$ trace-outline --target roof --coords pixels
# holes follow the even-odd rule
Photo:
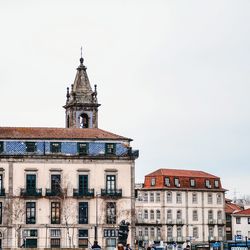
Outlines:
[[[239,205],[232,203],[227,203],[226,201],[225,208],[225,212],[231,214],[238,211],[241,211],[242,209]]]
[[[211,178],[220,178],[218,177],[202,171],[193,170],[189,170],[171,169],[158,169],[158,170],[151,173],[145,176],[157,176],[161,175],[166,176],[170,176],[187,177],[194,177]]]
[[[235,213],[233,214],[236,215],[245,215],[250,216],[250,208],[248,209],[242,210]]]
[[[124,137],[96,128],[84,128],[86,129],[78,128],[49,128],[43,127],[45,128],[33,127],[0,127],[0,139],[24,139],[28,140],[35,139],[58,139],[62,140],[67,139],[71,140],[78,139],[101,140],[125,140],[132,141],[132,139]]]

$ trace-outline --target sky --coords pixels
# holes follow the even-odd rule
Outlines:
[[[150,0],[122,0],[53,0],[21,0],[0,0],[0,126],[64,127],[65,112],[62,107],[66,101],[66,88],[73,83],[80,56],[80,47],[83,46],[83,56],[91,84],[98,86],[98,100],[102,105],[99,109],[99,128],[107,130],[133,139],[132,147],[140,150],[140,156],[136,163],[136,182],[143,182],[145,175],[160,168],[169,168],[199,170],[205,171],[220,177],[224,188],[228,189],[227,197],[250,195],[249,187],[250,167],[250,70],[250,0],[233,1],[229,0]]]

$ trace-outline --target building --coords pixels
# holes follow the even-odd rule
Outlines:
[[[181,248],[184,242],[191,241],[192,245],[209,247],[209,244],[216,241],[223,241],[225,238],[225,219],[224,200],[225,189],[222,188],[220,178],[211,174],[201,171],[169,169],[160,169],[145,176],[144,185],[136,185],[136,237],[139,245],[146,245],[151,244],[155,241],[162,241],[169,246],[170,250],[175,243]]]
[[[236,241],[243,241],[250,240],[250,209],[247,209],[239,211],[233,213],[232,216],[232,230],[233,240]]]
[[[96,84],[93,92],[85,68],[81,57],[74,82],[71,86],[71,90],[67,89],[67,98],[65,108],[65,118],[66,128],[0,127],[0,248],[13,248],[22,246],[43,248],[62,247],[88,247],[96,238],[102,247],[112,247],[116,245],[118,224],[123,220],[131,224],[128,241],[134,243],[134,222],[132,214],[134,210],[134,176],[135,160],[138,156],[138,151],[132,150],[130,143],[131,139],[102,130],[98,128],[98,109],[100,105],[97,100],[97,91]]]
[[[225,205],[226,223],[226,240],[228,241],[233,240],[232,231],[232,214],[239,211],[243,210],[243,207],[240,206],[232,202],[233,201],[229,199],[225,199]]]

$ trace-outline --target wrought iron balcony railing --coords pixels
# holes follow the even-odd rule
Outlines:
[[[42,188],[36,189],[38,188],[27,189],[22,188],[21,187],[20,196],[25,197],[42,197]]]
[[[110,197],[117,198],[122,197],[122,189],[101,189],[101,196],[106,197]]]
[[[73,197],[79,198],[82,197],[94,197],[94,189],[85,189],[81,190],[77,189],[73,189]]]
[[[60,197],[64,194],[65,194],[64,190],[60,189],[62,188],[54,189],[50,189],[46,188],[46,196],[52,197],[56,197],[56,196]]]

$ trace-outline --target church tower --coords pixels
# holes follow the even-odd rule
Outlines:
[[[80,64],[77,70],[76,76],[74,82],[71,86],[71,90],[69,92],[69,88],[67,88],[66,103],[64,107],[66,111],[66,128],[98,128],[98,108],[100,105],[97,100],[97,85],[94,85],[94,92],[92,89],[87,75],[86,68],[83,64],[84,60],[81,55]]]

